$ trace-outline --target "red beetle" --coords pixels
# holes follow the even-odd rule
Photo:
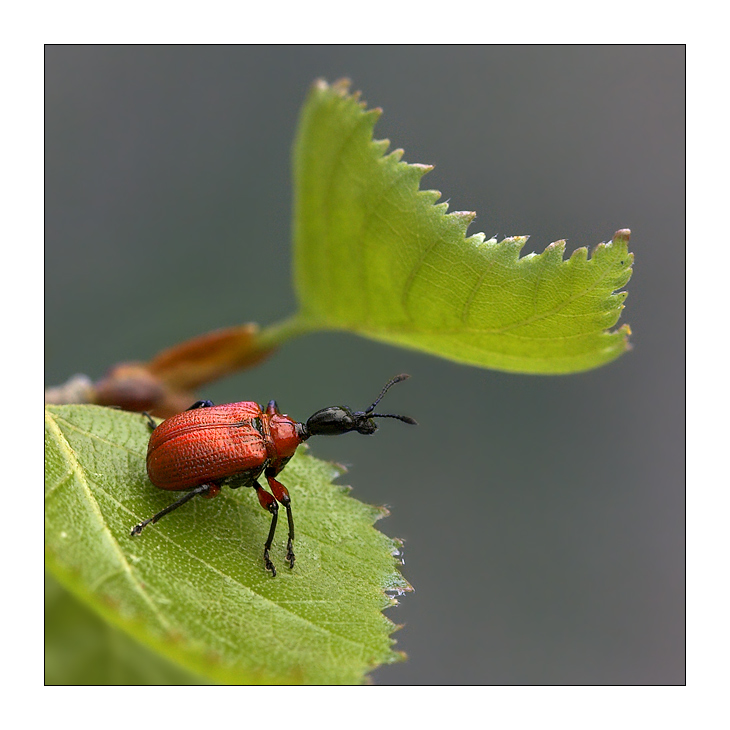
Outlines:
[[[271,526],[264,548],[264,565],[275,577],[276,571],[268,555],[276,529],[279,502],[286,508],[289,528],[286,559],[292,568],[295,558],[293,550],[294,529],[290,497],[286,487],[275,478],[290,460],[299,445],[313,435],[336,435],[353,431],[368,435],[374,433],[378,427],[373,418],[394,418],[410,424],[416,424],[415,420],[406,416],[373,413],[374,409],[389,388],[410,376],[399,375],[387,383],[374,403],[365,411],[354,412],[346,406],[331,406],[315,412],[304,425],[279,412],[276,402],[271,400],[265,410],[255,402],[240,402],[217,406],[207,400],[197,402],[184,412],[168,419],[158,425],[146,414],[152,429],[147,455],[147,470],[151,482],[159,488],[172,491],[189,490],[184,496],[155,515],[131,528],[131,536],[139,535],[146,525],[154,522],[199,494],[208,498],[216,497],[223,485],[233,488],[254,487],[261,506],[272,514]],[[263,471],[272,493],[268,493],[257,481]]]

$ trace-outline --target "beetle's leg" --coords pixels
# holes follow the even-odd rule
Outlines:
[[[269,553],[275,533],[278,516],[278,505],[276,499],[262,488],[258,482],[254,480],[253,486],[256,491],[261,506],[272,514],[272,519],[269,534],[264,547],[264,557],[265,569],[272,571],[272,577],[276,576],[276,570],[269,557]]]
[[[275,470],[270,467],[265,470],[265,475],[270,488],[276,499],[285,507],[287,515],[289,532],[288,531],[287,552],[286,560],[289,562],[290,568],[293,568],[295,557],[293,550],[294,528],[290,496],[286,487],[275,478]]]
[[[153,430],[157,427],[154,421],[149,413],[143,410],[142,415],[146,417],[149,426],[151,430]]]
[[[277,404],[275,400],[271,400],[268,404],[266,409],[266,413],[270,415],[276,415],[280,413]]]
[[[213,407],[214,403],[209,400],[201,400],[197,401],[187,409],[188,411],[198,409],[198,408]]]
[[[131,536],[139,535],[144,527],[151,523],[156,523],[162,517],[185,503],[199,494],[207,495],[210,491],[216,494],[221,490],[218,484],[205,484],[197,487],[188,492],[175,502],[159,512],[152,517],[134,526],[131,531]]]
[[[218,496],[221,490],[220,484],[216,483],[209,483],[208,486],[208,491],[201,494],[201,496],[207,499],[210,499]]]

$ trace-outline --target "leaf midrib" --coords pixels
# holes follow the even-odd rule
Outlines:
[[[160,624],[167,632],[171,632],[171,627],[155,603],[144,590],[134,573],[132,567],[122,551],[116,539],[104,519],[97,501],[90,487],[85,472],[76,458],[74,452],[52,414],[49,410],[46,410],[46,423],[49,424],[71,473],[75,474],[86,494],[88,501],[97,520],[111,545],[113,550],[122,569],[126,573],[135,589],[149,606]],[[60,416],[60,420],[70,425],[66,420]]]

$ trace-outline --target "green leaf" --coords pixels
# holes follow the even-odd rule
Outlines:
[[[181,685],[200,684],[205,681],[198,675],[193,675],[145,647],[101,618],[60,586],[61,585],[47,574],[44,589],[45,618],[44,637],[45,641],[44,684],[49,685]]]
[[[146,475],[145,459],[149,430],[142,416],[94,406],[48,406],[45,415],[46,477],[46,566],[75,597],[117,627],[179,665],[211,681],[226,683],[358,683],[375,666],[403,658],[391,648],[394,625],[381,611],[395,602],[385,591],[399,593],[410,588],[395,566],[399,543],[383,535],[371,525],[386,512],[347,497],[347,488],[330,483],[339,473],[335,467],[299,452],[281,475],[290,492],[295,516],[297,562],[293,571],[284,565],[286,531],[278,532],[271,555],[280,568],[274,579],[263,568],[262,551],[270,516],[261,509],[251,489],[225,490],[215,500],[195,499],[138,536],[130,537],[130,527],[174,501],[174,494],[153,488]]]
[[[367,110],[343,81],[331,86],[319,81],[312,89],[302,113],[294,154],[295,204],[295,279],[300,305],[297,327],[349,330],[374,339],[429,352],[461,362],[508,371],[536,373],[564,373],[589,369],[611,361],[627,349],[629,328],[610,331],[617,323],[627,293],[615,293],[629,281],[633,256],[628,251],[629,231],[620,230],[609,244],[598,244],[589,259],[587,249],[580,248],[564,261],[564,240],[551,244],[542,254],[518,257],[526,237],[486,240],[481,232],[466,238],[466,230],[476,214],[465,212],[447,213],[446,203],[436,205],[440,192],[419,190],[420,180],[431,167],[401,162],[402,149],[385,154],[389,141],[373,141],[372,132],[381,110]]]

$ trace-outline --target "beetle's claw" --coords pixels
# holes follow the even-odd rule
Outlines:
[[[156,519],[153,517],[142,522],[134,526],[131,531],[131,536],[133,537],[142,533],[143,528],[147,526],[148,524],[156,522]]]
[[[293,566],[295,561],[295,556],[293,550],[292,542],[290,538],[287,544],[287,552],[286,559],[289,563],[290,570]]]
[[[269,557],[269,551],[267,547],[264,551],[264,560],[265,568],[272,572],[272,577],[276,577],[276,570],[274,566]]]

